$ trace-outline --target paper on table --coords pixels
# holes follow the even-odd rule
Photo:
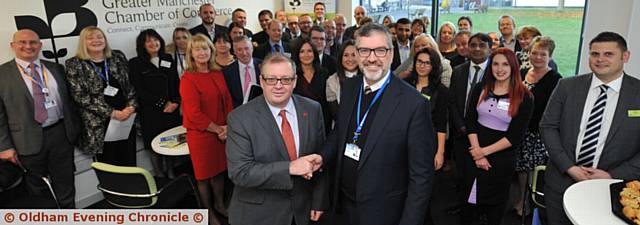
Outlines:
[[[131,130],[136,117],[137,113],[133,113],[128,119],[124,121],[120,121],[115,119],[111,119],[108,126],[107,131],[106,130],[104,141],[107,142],[123,140],[127,139]]]

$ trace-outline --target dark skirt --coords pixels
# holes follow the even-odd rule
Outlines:
[[[539,132],[526,131],[523,141],[520,147],[517,152],[516,171],[519,172],[532,171],[536,166],[541,165],[546,165],[548,157],[548,153],[543,143]]]

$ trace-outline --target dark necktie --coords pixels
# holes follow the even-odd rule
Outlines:
[[[583,138],[578,156],[576,165],[588,167],[594,166],[593,165],[596,154],[596,150],[598,145],[601,127],[605,109],[606,105],[607,96],[606,92],[609,86],[602,84],[604,85],[599,86],[600,89],[600,93],[589,115]]]
[[[467,94],[467,96],[465,100],[465,108],[464,115],[466,115],[467,107],[470,96],[472,92],[473,88],[477,83],[479,72],[481,68],[480,66],[476,65],[473,66],[475,70],[473,78]]]
[[[276,53],[280,53],[281,51],[280,52],[280,48],[279,44],[274,44],[274,49]]]
[[[43,83],[40,78],[39,74],[35,67],[35,64],[31,63],[29,66],[30,72],[30,76],[34,79],[32,82],[32,92],[34,107],[34,118],[37,122],[41,124],[45,122],[48,118],[48,114],[44,104],[45,102],[45,96],[42,90],[38,83]]]
[[[364,93],[366,95],[367,95],[371,93],[372,91],[370,87],[368,85],[366,88],[365,86]]]

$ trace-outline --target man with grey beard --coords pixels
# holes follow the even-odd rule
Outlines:
[[[335,170],[334,195],[333,201],[336,216],[331,224],[358,225],[417,225],[423,223],[432,190],[434,173],[435,134],[433,130],[428,102],[417,91],[398,78],[390,74],[390,68],[394,53],[391,36],[383,26],[376,24],[368,24],[359,29],[356,41],[357,56],[361,75],[344,81],[341,98],[340,105],[334,131],[325,146],[325,161]]]

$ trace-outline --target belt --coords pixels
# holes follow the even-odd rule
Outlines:
[[[59,120],[52,124],[48,126],[44,127],[43,128],[44,131],[47,131],[53,128],[58,125],[62,124],[63,120],[64,119],[59,119]]]

